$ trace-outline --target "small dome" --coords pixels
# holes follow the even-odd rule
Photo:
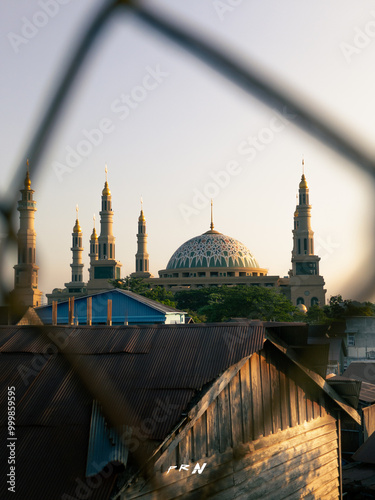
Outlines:
[[[139,222],[143,222],[145,221],[145,217],[143,211],[144,210],[141,210],[140,215],[138,220]]]
[[[98,239],[98,238],[95,227],[94,226],[93,231],[91,235],[91,238],[89,239],[94,240]]]
[[[73,232],[75,233],[79,233],[81,232],[81,228],[78,220],[77,218],[76,221],[74,228],[73,226]]]
[[[307,309],[306,305],[302,304],[298,304],[297,307],[301,313],[305,313],[303,314],[307,313]]]
[[[104,188],[102,191],[102,195],[105,196],[110,196],[111,194],[111,192],[108,185],[108,183],[106,180]]]
[[[174,253],[168,262],[167,269],[195,268],[200,267],[247,268],[259,268],[259,265],[247,247],[235,239],[217,232],[218,231],[209,231],[201,235],[193,238],[180,246]]]
[[[308,189],[308,187],[305,175],[303,173],[301,179],[301,180],[299,184],[299,188],[306,189]]]

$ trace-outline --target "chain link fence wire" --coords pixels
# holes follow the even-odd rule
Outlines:
[[[40,167],[45,149],[54,131],[65,102],[69,97],[69,93],[92,46],[111,16],[131,13],[150,31],[162,36],[167,40],[188,52],[217,72],[221,77],[229,80],[248,94],[281,113],[287,109],[288,114],[296,115],[292,122],[298,127],[330,148],[375,179],[375,157],[369,155],[354,142],[322,118],[296,101],[291,94],[283,91],[272,82],[262,77],[255,67],[248,64],[245,66],[217,48],[211,43],[184,27],[182,22],[177,24],[164,17],[155,10],[131,0],[105,0],[84,33],[73,54],[62,79],[36,130],[35,135],[26,149],[21,163],[16,167],[8,192],[15,195],[8,201],[1,201],[0,206],[0,219],[7,237],[0,239],[0,295],[2,302],[11,305],[11,312],[17,313],[17,303],[10,304],[9,291],[5,281],[4,267],[9,260],[5,257],[17,246],[17,230],[14,224],[19,191],[24,179],[26,157],[30,159],[30,173],[33,178]],[[114,427],[124,421],[124,412],[120,415],[113,412],[111,401],[119,397],[126,400],[126,395],[116,395],[115,391],[110,392],[103,386],[92,387],[90,380],[90,371],[84,363],[76,363],[73,356],[66,358],[94,399],[100,401],[104,412]],[[361,296],[368,297],[374,293],[375,267],[372,260],[366,267],[366,277],[362,277]],[[148,458],[141,451],[135,455],[136,464],[142,469]],[[365,242],[367,247],[374,247],[374,235],[370,233],[371,241]],[[124,405],[125,418],[130,409]],[[145,468],[145,473],[151,480],[155,481]],[[40,335],[45,335],[44,329],[40,327]]]

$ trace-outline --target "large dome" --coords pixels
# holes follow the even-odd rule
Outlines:
[[[247,247],[237,240],[233,238],[211,230],[199,236],[192,238],[180,246],[174,253],[168,262],[167,269],[205,268],[210,267],[233,268],[259,268],[259,265]]]

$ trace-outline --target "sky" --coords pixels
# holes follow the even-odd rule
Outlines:
[[[165,269],[171,255],[183,242],[210,229],[209,199],[213,197],[215,229],[244,243],[269,275],[286,276],[291,266],[292,226],[303,157],[309,188],[316,253],[321,257],[320,270],[326,281],[327,297],[341,293],[345,298],[375,300],[375,295],[363,297],[361,288],[373,267],[374,183],[364,172],[294,125],[292,117],[281,116],[196,58],[141,23],[130,13],[122,11],[111,17],[82,66],[42,158],[37,175],[31,178],[36,202],[37,262],[39,268],[39,287],[45,294],[71,280],[71,234],[75,221],[77,203],[84,241],[84,280],[88,279],[89,243],[94,213],[99,231],[100,198],[105,179],[105,163],[113,202],[117,260],[122,261],[122,277],[135,271],[136,236],[141,196],[146,217],[151,271],[157,277],[158,270]],[[371,1],[332,0],[311,2],[266,0],[261,2],[233,0],[150,0],[144,3],[207,40],[243,64],[255,66],[264,76],[338,128],[364,150],[375,155],[373,137],[375,119],[373,91],[375,83],[375,9]],[[16,3],[6,0],[0,6],[1,97],[0,142],[2,154],[0,195],[4,199],[14,196],[13,177],[18,164],[27,159],[27,148],[80,37],[103,0],[20,0]],[[5,280],[11,290],[16,251],[8,253]],[[13,221],[18,228],[17,212]]]

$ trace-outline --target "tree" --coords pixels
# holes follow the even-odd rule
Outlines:
[[[235,317],[264,320],[285,321],[293,321],[293,315],[297,310],[292,304],[283,294],[279,293],[274,290],[256,286],[250,287],[245,286],[227,287],[223,286],[218,288],[210,289],[209,293],[202,293],[202,297],[206,303],[196,311],[206,316],[208,322],[220,322]],[[198,299],[197,295],[194,300]]]
[[[176,303],[174,299],[174,295],[170,291],[166,291],[163,287],[159,286],[152,288],[141,278],[127,276],[120,280],[112,280],[111,283],[117,288],[131,291],[147,298],[151,299],[168,306],[172,307],[176,307]]]

